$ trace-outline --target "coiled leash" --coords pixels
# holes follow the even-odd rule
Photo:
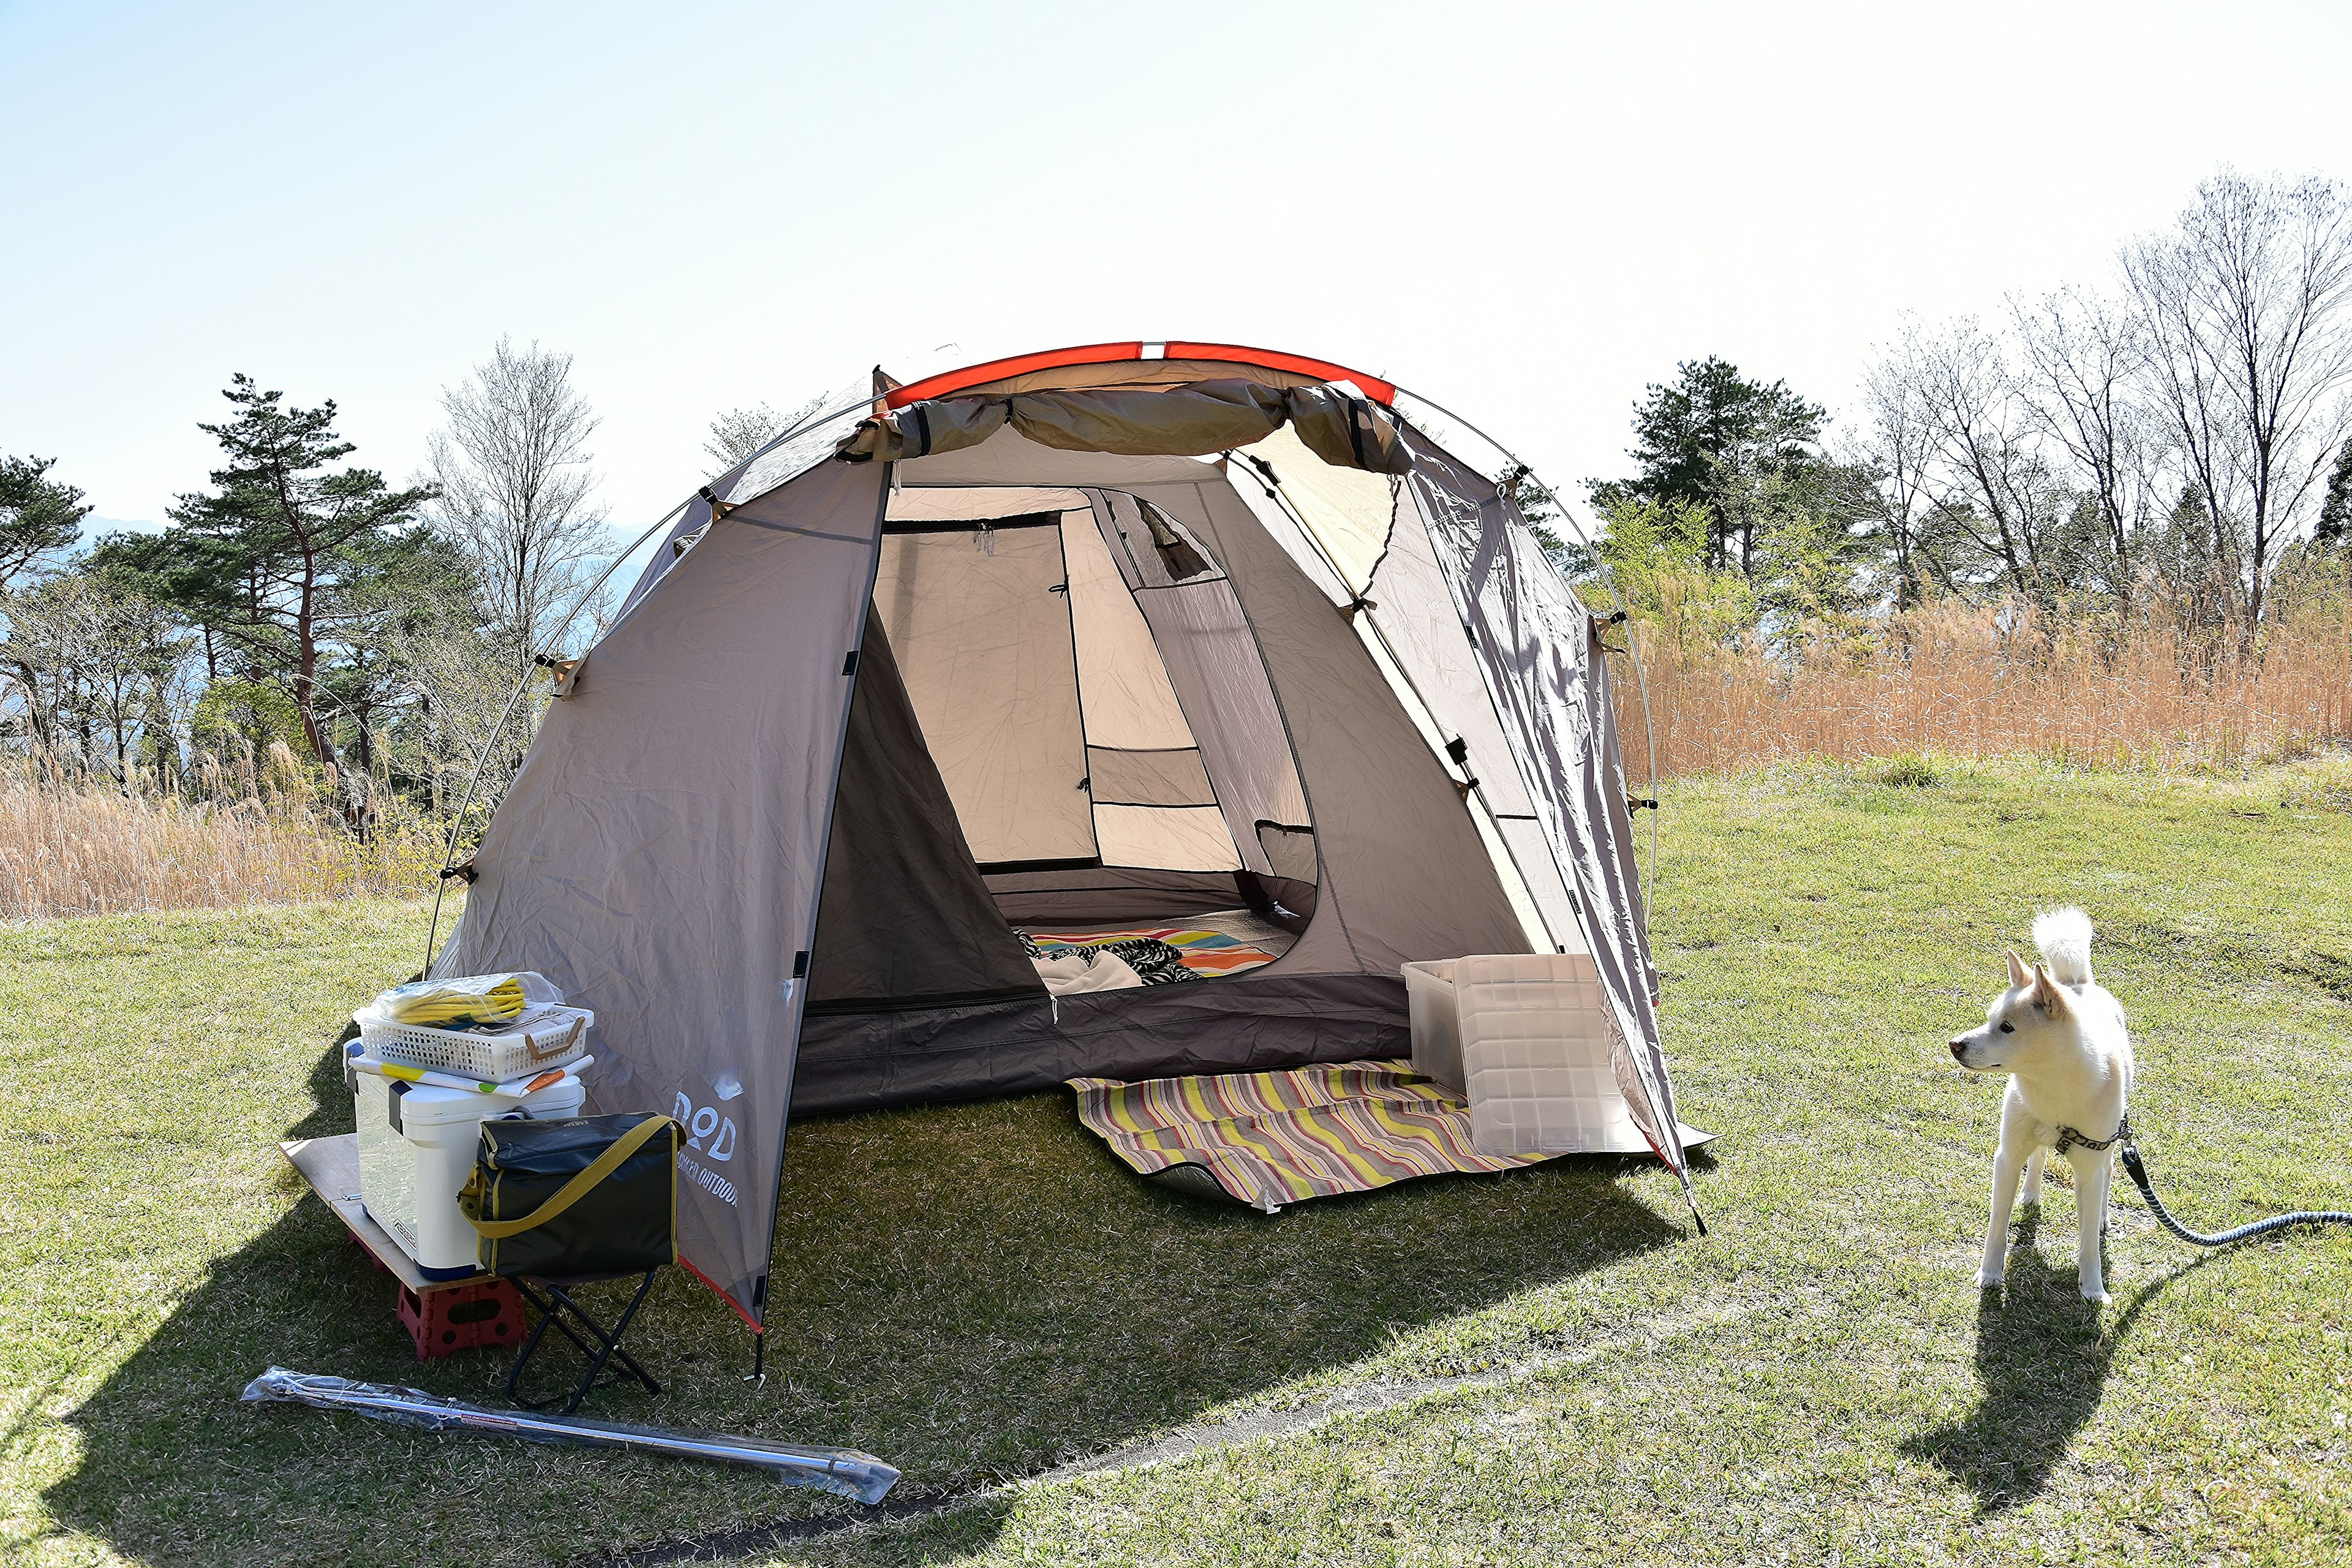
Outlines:
[[[2118,1156],[2153,1214],[2169,1232],[2191,1245],[2210,1247],[2228,1245],[2296,1225],[2336,1223],[2352,1224],[2352,1213],[2338,1211],[2299,1211],[2271,1217],[2210,1236],[2188,1229],[2168,1211],[2155,1192],[2126,1118],[2120,1119],[2116,1133],[2105,1140],[2095,1140],[2062,1124],[2054,1153],[2063,1157],[2070,1147],[2082,1147],[2099,1152],[2119,1144]]]

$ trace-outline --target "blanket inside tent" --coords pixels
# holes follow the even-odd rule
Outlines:
[[[1194,917],[1181,925],[1145,925],[1119,929],[1015,930],[1048,990],[1056,995],[1216,978],[1238,974],[1274,961],[1295,941],[1292,935],[1245,910]]]

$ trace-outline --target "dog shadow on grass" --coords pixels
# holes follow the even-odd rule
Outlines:
[[[733,1312],[679,1269],[664,1270],[629,1339],[665,1392],[600,1391],[583,1415],[864,1448],[904,1468],[900,1506],[938,1500],[1122,1447],[1229,1406],[1418,1342],[1416,1365],[1442,1374],[1454,1353],[1481,1363],[1528,1337],[1506,1303],[1687,1238],[1629,1179],[1637,1163],[1612,1157],[1561,1160],[1496,1176],[1436,1178],[1291,1207],[1273,1217],[1170,1192],[1131,1173],[1081,1127],[1066,1094],[800,1121],[791,1130],[770,1294],[766,1384],[746,1384],[752,1342]],[[66,1419],[79,1439],[73,1468],[44,1489],[53,1517],[157,1568],[240,1561],[406,1564],[435,1560],[593,1562],[627,1542],[667,1543],[630,1561],[664,1562],[747,1531],[814,1529],[857,1510],[752,1474],[634,1456],[413,1433],[344,1415],[236,1403],[243,1384],[271,1363],[502,1405],[507,1352],[486,1347],[421,1363],[392,1312],[394,1289],[267,1144],[189,1151],[238,1184],[262,1180],[283,1202],[276,1220],[187,1283],[168,1317]],[[313,1108],[285,1137],[347,1133],[352,1105],[331,1052],[310,1080]],[[991,1499],[908,1527],[958,1551],[984,1546],[1005,1516]]]
[[[1981,1291],[1978,1311],[1975,1363],[1984,1397],[1965,1419],[1912,1439],[1904,1451],[1936,1465],[1976,1493],[1979,1520],[2030,1502],[2042,1492],[2075,1436],[2098,1406],[2114,1357],[2142,1312],[2179,1271],[2149,1281],[2114,1316],[2081,1298],[2071,1244],[2062,1265],[2053,1265],[2034,1245],[2045,1205],[2028,1209],[2014,1228],[2003,1288]],[[2200,1267],[2209,1255],[2201,1255],[2186,1267]]]

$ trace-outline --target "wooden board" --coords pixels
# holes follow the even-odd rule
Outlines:
[[[357,1132],[326,1138],[281,1142],[278,1147],[289,1162],[370,1253],[410,1289],[422,1293],[476,1283],[489,1277],[483,1272],[456,1279],[436,1279],[425,1278],[413,1258],[367,1213],[361,1200]]]

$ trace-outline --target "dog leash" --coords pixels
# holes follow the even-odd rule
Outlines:
[[[2152,1213],[2169,1232],[2191,1245],[2210,1247],[2228,1245],[2299,1224],[2352,1223],[2352,1213],[2338,1211],[2297,1211],[2258,1221],[2210,1236],[2189,1229],[2171,1214],[2157,1195],[2129,1126],[2128,1118],[2124,1117],[2111,1138],[2095,1141],[2074,1128],[2061,1125],[2054,1153],[2063,1157],[2072,1146],[2102,1152],[2120,1143],[2119,1157]]]

